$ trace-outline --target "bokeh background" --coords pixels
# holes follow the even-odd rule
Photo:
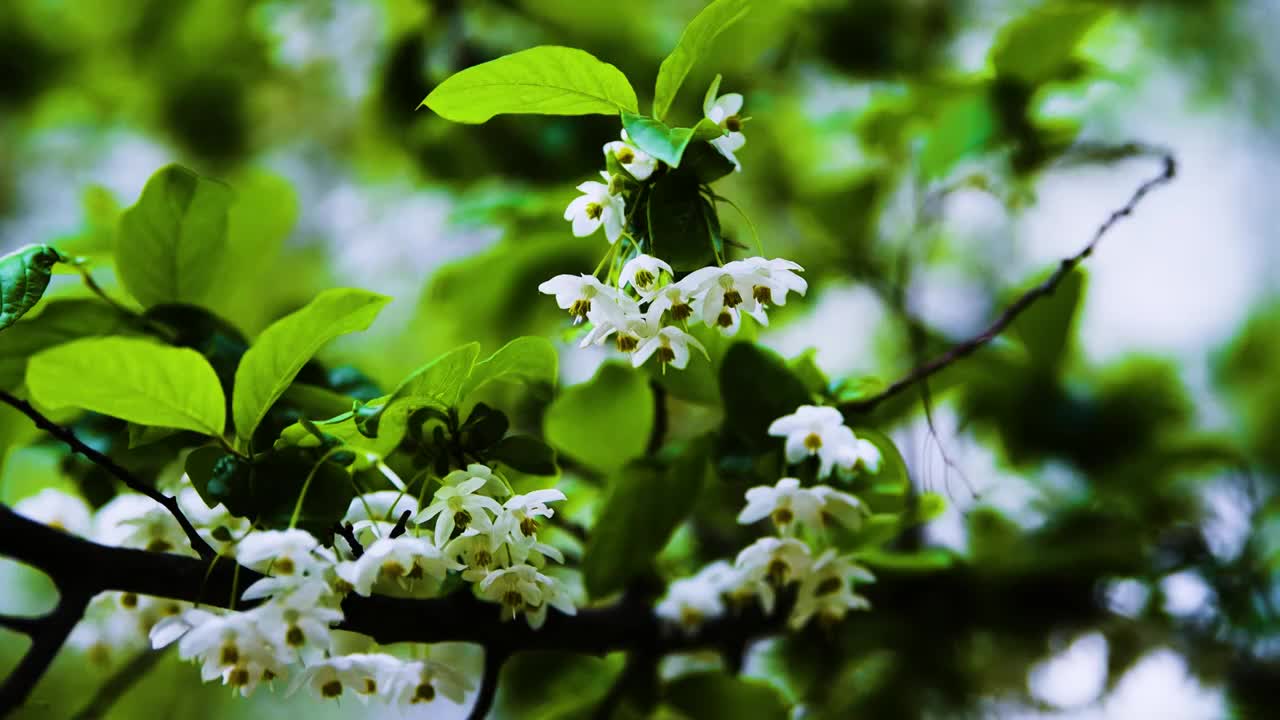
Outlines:
[[[854,390],[898,377],[923,355],[982,330],[1010,297],[1084,245],[1101,221],[1159,168],[1157,160],[1086,152],[1133,141],[1168,147],[1179,160],[1178,182],[1153,195],[1106,239],[1085,272],[1023,323],[1069,331],[1031,358],[1004,342],[937,378],[926,401],[917,393],[877,415],[899,442],[917,485],[949,498],[949,512],[906,542],[952,549],[961,560],[883,595],[830,666],[821,639],[803,636],[758,647],[744,669],[794,694],[819,683],[849,717],[1145,718],[1271,717],[1280,680],[1280,517],[1280,247],[1273,213],[1280,139],[1280,3],[1273,0],[1117,0],[1081,34],[1065,15],[1046,25],[1025,20],[1045,3],[1007,0],[782,0],[761,4],[688,79],[675,116],[690,122],[714,73],[748,100],[744,171],[716,185],[754,222],[768,252],[808,267],[809,297],[786,306],[760,340],[790,357],[814,348],[816,365]],[[559,214],[617,134],[616,118],[500,117],[483,126],[456,126],[417,106],[451,72],[537,43],[578,46],[623,69],[645,100],[658,64],[703,2],[686,0],[585,3],[575,0],[190,0],[8,0],[0,5],[0,252],[44,241],[81,256],[110,258],[115,220],[157,168],[176,161],[229,183],[260,208],[216,309],[250,335],[331,285],[373,288],[397,298],[370,332],[327,351],[388,385],[432,355],[474,338],[490,349],[519,334],[560,334],[562,317],[535,289],[547,276],[592,268],[605,247],[599,238],[574,239]],[[262,692],[245,703],[165,657],[125,692],[108,717],[342,717],[366,711]],[[43,486],[69,482],[53,447],[29,444],[35,433],[8,410],[0,413],[0,500],[11,503]],[[511,679],[498,703],[514,717],[589,716],[571,698],[597,680],[588,666],[566,665],[560,674]],[[68,648],[23,717],[70,717],[129,659],[98,665]],[[5,612],[37,611],[51,602],[48,581],[5,562],[0,587]],[[606,354],[568,349],[561,357],[565,383],[587,379]],[[24,641],[0,631],[0,666],[11,667]],[[992,61],[1002,41],[1021,54],[1012,72]],[[731,212],[722,218],[730,235],[750,243],[748,224]],[[55,297],[85,292],[69,276],[55,281]],[[111,288],[109,262],[94,271]]]

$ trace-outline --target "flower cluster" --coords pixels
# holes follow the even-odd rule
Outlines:
[[[588,321],[591,327],[580,342],[582,347],[603,343],[612,337],[618,350],[631,356],[632,365],[639,367],[653,357],[664,367],[686,368],[691,348],[706,354],[704,346],[688,331],[691,319],[728,335],[736,335],[745,313],[761,324],[768,324],[767,308],[785,304],[789,292],[806,293],[808,283],[796,273],[804,269],[790,260],[755,257],[700,268],[678,279],[670,263],[644,252],[645,240],[633,236],[630,218],[642,194],[639,189],[660,177],[665,165],[636,145],[624,129],[619,140],[604,145],[607,162],[617,173],[601,172],[602,181],[587,181],[577,186],[582,195],[571,201],[564,214],[576,236],[588,236],[603,228],[611,247],[598,271],[608,269],[605,282],[593,275],[559,275],[539,285],[540,292],[554,296],[560,308],[568,311],[576,325]],[[709,141],[737,170],[742,168],[734,154],[745,142],[740,113],[744,100],[738,93],[716,97],[717,83],[708,94],[704,106],[705,117],[725,134]],[[626,237],[628,249],[618,254],[617,240]]]
[[[395,490],[369,492],[354,498],[345,517],[360,549],[337,538],[332,549],[301,529],[251,531],[246,522],[231,517],[222,507],[208,508],[188,483],[178,491],[181,506],[197,528],[223,554],[264,575],[239,593],[240,610],[227,610],[111,592],[97,598],[72,640],[96,658],[106,659],[114,651],[158,648],[176,643],[180,658],[199,664],[203,681],[218,680],[247,696],[263,683],[290,679],[291,692],[306,686],[320,698],[337,699],[349,692],[364,701],[372,699],[403,705],[429,703],[439,696],[460,704],[477,685],[474,678],[436,657],[402,657],[384,652],[350,652],[352,643],[336,631],[343,621],[342,600],[348,593],[432,597],[464,583],[481,599],[495,603],[504,621],[521,616],[535,629],[544,624],[549,606],[572,615],[577,603],[562,582],[542,572],[549,560],[563,563],[562,552],[538,539],[539,522],[555,514],[549,504],[566,499],[561,491],[547,488],[516,496],[503,478],[484,465],[474,464],[446,475],[424,509],[415,498]],[[51,489],[18,504],[16,509],[30,518],[113,545],[190,554],[190,547],[172,515],[142,495],[121,494],[93,515],[82,499]]]
[[[691,577],[674,580],[657,607],[658,615],[692,634],[702,623],[725,614],[727,606],[739,606],[755,599],[766,613],[774,613],[779,592],[794,585],[796,598],[787,621],[791,628],[800,629],[816,616],[825,622],[837,622],[851,609],[868,609],[867,600],[854,591],[854,583],[874,581],[870,572],[828,544],[828,529],[834,524],[856,531],[869,511],[856,496],[825,485],[803,486],[798,478],[783,477],[773,486],[757,486],[745,491],[746,505],[737,517],[739,523],[747,525],[768,519],[777,534],[759,539],[739,552],[733,564],[722,560],[711,563]],[[833,467],[849,471],[862,466],[873,473],[879,466],[879,452],[869,442],[855,438],[834,409],[805,406],[773,423],[770,433],[785,437],[788,463],[798,463],[828,447],[836,458],[829,463],[823,457],[819,477],[829,476]],[[834,426],[827,411],[835,414]],[[806,441],[811,433],[818,439]]]

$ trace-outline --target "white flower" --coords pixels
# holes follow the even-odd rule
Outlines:
[[[444,663],[428,660],[420,660],[400,664],[389,678],[391,702],[401,705],[413,705],[430,703],[440,694],[457,705],[464,702],[466,695],[476,686],[472,680],[451,666]]]
[[[855,496],[824,485],[811,488],[812,494],[819,498],[822,504],[822,513],[819,521],[825,522],[827,518],[833,518],[851,530],[857,530],[861,525],[864,518],[870,514],[870,510]]]
[[[665,326],[653,336],[640,343],[632,357],[633,367],[639,367],[651,356],[656,355],[657,361],[663,365],[669,364],[679,369],[684,369],[687,365],[690,356],[689,347],[694,347],[709,359],[706,349],[696,338],[683,330],[674,326]]]
[[[494,551],[494,544],[489,535],[478,531],[471,527],[450,541],[443,549],[444,557],[459,562],[466,567],[461,574],[462,578],[468,582],[478,582],[484,579],[497,563]]]
[[[486,532],[492,527],[491,512],[495,515],[501,513],[502,506],[492,498],[474,493],[486,484],[487,480],[482,477],[473,477],[456,485],[445,485],[435,492],[433,503],[423,510],[417,519],[420,524],[434,517],[440,516],[436,519],[434,535],[436,547],[443,547],[451,536],[455,527],[462,530],[473,527]]]
[[[463,566],[447,557],[427,539],[403,535],[395,538],[380,538],[367,548],[359,559],[340,563],[337,567],[338,576],[351,585],[356,593],[367,597],[371,594],[373,585],[381,578],[395,579],[402,587],[408,587],[412,582],[430,576],[441,581],[446,575],[448,570],[461,570]]]
[[[657,290],[652,298],[647,312],[651,318],[661,319],[663,313],[669,311],[671,322],[682,323],[694,314],[693,304],[695,296],[695,287],[686,282],[687,276],[684,280],[665,286]]]
[[[533,491],[529,493],[513,496],[503,504],[501,513],[493,526],[492,538],[495,546],[509,540],[515,543],[521,543],[534,537],[538,528],[538,518],[551,518],[555,511],[548,507],[547,503],[567,500],[563,491],[553,488]]]
[[[91,511],[87,503],[80,497],[52,488],[45,488],[35,495],[22,499],[13,506],[14,511],[30,519],[74,535],[88,536],[92,529]]]
[[[647,180],[657,167],[658,160],[641,150],[631,142],[627,132],[624,128],[621,132],[621,141],[613,141],[605,144],[603,149],[606,156],[612,155],[624,169],[634,178],[639,181]]]
[[[286,655],[294,655],[306,665],[321,661],[331,648],[331,626],[341,622],[344,616],[340,610],[321,605],[321,600],[328,596],[328,588],[313,582],[307,589],[278,598],[254,609],[249,613],[260,629],[276,647],[286,649]]]
[[[188,605],[178,601],[160,599],[128,593],[107,592],[95,596],[88,606],[85,616],[75,627],[68,640],[71,645],[85,651],[90,662],[105,666],[116,660],[121,652],[129,653],[147,647],[148,634],[171,618],[179,616]]]
[[[464,469],[455,470],[447,474],[441,481],[442,485],[455,486],[474,478],[481,478],[486,482],[475,492],[493,497],[504,497],[511,494],[510,486],[503,477],[484,464],[476,463],[471,463]]]
[[[624,264],[619,277],[619,287],[630,285],[643,296],[653,291],[663,272],[673,276],[673,270],[669,264],[655,257],[641,253]]]
[[[790,583],[802,579],[808,571],[812,561],[810,550],[807,545],[793,538],[764,537],[739,552],[734,565],[743,575],[743,587],[751,590],[760,598],[762,606],[766,613],[772,612],[776,599],[776,590]]]
[[[746,312],[767,326],[768,317],[753,296],[753,277],[749,268],[731,263],[724,267],[706,267],[695,271],[682,280],[695,297],[693,308],[707,326],[719,328],[726,335],[736,334],[740,321],[740,312]]]
[[[501,616],[505,619],[512,619],[527,607],[542,606],[544,596],[537,580],[538,571],[530,565],[516,565],[491,571],[479,584],[480,598],[503,605]]]
[[[386,490],[362,494],[353,498],[343,519],[343,523],[351,523],[358,539],[363,543],[371,542],[378,537],[385,537],[396,527],[399,517],[406,511],[411,511],[411,516],[417,514],[419,509],[415,498],[397,490]]]
[[[603,225],[609,242],[614,244],[622,234],[625,215],[625,206],[623,196],[610,192],[613,182],[607,173],[601,172],[605,182],[586,181],[576,187],[583,195],[573,200],[565,210],[564,219],[572,222],[573,234],[578,237],[590,236]]]
[[[363,702],[391,688],[395,675],[404,662],[393,656],[385,654],[352,654],[335,656],[309,666],[306,672],[295,681],[290,694],[306,683],[319,699],[338,699],[346,689],[352,690]]]
[[[559,307],[568,311],[574,319],[575,324],[582,322],[593,309],[593,300],[601,296],[611,299],[617,298],[616,290],[601,283],[594,275],[578,275],[562,274],[540,284],[538,289],[540,293],[554,295]]]
[[[579,345],[584,348],[594,344],[603,343],[610,335],[614,335],[617,348],[622,352],[634,352],[642,339],[652,336],[657,326],[650,321],[650,317],[640,311],[639,304],[623,295],[605,300],[598,300],[594,305],[589,317],[593,327]]]
[[[879,471],[882,458],[880,451],[875,445],[866,439],[856,438],[852,443],[846,442],[839,446],[834,459],[835,466],[845,475],[852,475],[861,469],[873,474]]]
[[[507,551],[510,555],[512,565],[527,563],[532,565],[536,568],[542,568],[546,563],[546,559],[552,559],[559,563],[564,563],[564,557],[560,550],[550,545],[539,542],[534,538],[528,538],[522,542],[508,540],[506,547]]]
[[[241,541],[237,549],[237,559],[241,564],[263,573],[269,573],[278,578],[297,578],[300,583],[303,579],[319,575],[336,560],[328,550],[321,547],[317,539],[306,531],[292,529],[281,531],[263,531],[250,534]]]
[[[746,282],[751,284],[753,298],[763,306],[784,305],[788,291],[804,295],[808,289],[807,281],[797,275],[795,271],[803,272],[803,268],[795,262],[779,258],[768,260],[758,256],[728,263],[726,269],[733,265],[734,272]]]
[[[156,552],[183,552],[194,554],[190,549],[189,542],[174,518],[166,509],[148,497],[134,493],[125,493],[115,497],[100,509],[95,518],[94,538],[104,544],[135,548]]]
[[[748,489],[745,494],[747,504],[736,519],[742,524],[751,524],[765,517],[770,517],[779,530],[788,535],[792,532],[797,522],[812,528],[820,528],[823,502],[820,496],[809,489],[800,487],[799,480],[794,478],[781,478],[774,487],[761,486]]]
[[[194,609],[184,613],[182,619],[189,628],[177,645],[181,659],[199,661],[202,678],[206,682],[220,676],[225,684],[239,688],[242,694],[247,695],[263,680],[283,675],[285,670],[277,650],[260,630],[252,617],[246,613],[231,613],[219,616],[204,610]],[[153,645],[159,646],[158,640],[173,641],[173,626],[167,626],[162,630],[158,624],[155,632],[161,637],[153,637]]]
[[[815,613],[827,621],[835,621],[843,618],[849,609],[867,609],[870,605],[865,598],[852,591],[853,581],[874,582],[874,577],[869,571],[847,559],[837,556],[834,550],[828,548],[812,565],[809,572],[800,583],[796,604],[788,621],[792,629],[801,629]]]
[[[577,608],[567,590],[557,579],[541,573],[535,573],[534,580],[541,592],[542,602],[537,605],[526,604],[525,609],[526,620],[530,627],[536,630],[541,628],[545,623],[549,607],[553,607],[567,615],[576,615]]]
[[[843,417],[834,407],[800,406],[794,413],[774,420],[767,431],[771,436],[785,437],[785,450],[787,462],[793,464],[803,462],[806,458],[816,455],[820,460],[819,477],[827,477],[844,447],[852,443],[852,431],[843,425]]]
[[[736,93],[729,93],[717,98],[714,93],[718,87],[718,81],[705,96],[703,109],[705,117],[724,129],[729,131],[727,135],[711,140],[711,144],[734,165],[736,171],[741,171],[741,165],[734,153],[746,143],[745,137],[741,131],[742,121],[739,115],[744,102],[743,95]]]
[[[728,590],[735,572],[726,561],[718,561],[705,567],[694,576],[673,581],[669,586],[666,594],[656,607],[656,613],[659,617],[679,625],[686,634],[693,634],[705,621],[717,618],[724,614],[725,608],[722,596]]]

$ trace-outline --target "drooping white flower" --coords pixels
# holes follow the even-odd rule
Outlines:
[[[553,546],[540,542],[531,537],[521,542],[513,541],[509,539],[505,546],[506,550],[510,555],[511,563],[516,564],[526,563],[540,569],[545,566],[547,558],[564,564],[564,556],[562,552]]]
[[[296,529],[279,531],[262,531],[252,533],[240,541],[237,550],[237,558],[241,564],[263,573],[269,573],[278,578],[296,578],[300,581],[323,574],[324,569],[333,564],[336,559],[328,549],[321,547],[318,540],[308,532]]]
[[[373,585],[381,578],[395,580],[403,587],[429,576],[441,581],[449,570],[461,570],[463,566],[449,558],[427,539],[404,535],[394,538],[380,538],[367,548],[358,560],[339,563],[337,567],[337,575],[351,585],[356,593],[367,597],[371,594]]]
[[[840,445],[835,455],[834,461],[835,465],[843,475],[850,476],[861,470],[874,474],[878,472],[882,458],[880,451],[872,442],[862,438],[856,438],[852,443],[846,442]]]
[[[584,194],[573,200],[565,210],[564,219],[571,221],[574,236],[583,237],[591,235],[603,225],[610,245],[615,243],[622,234],[625,217],[625,204],[622,195],[612,192],[613,181],[607,173],[601,172],[605,182],[587,181],[580,184],[576,188]]]
[[[580,348],[602,343],[609,337],[613,335],[618,351],[627,353],[634,352],[642,340],[652,336],[658,327],[647,314],[641,312],[638,303],[624,296],[618,296],[605,301],[596,301],[589,316],[593,327],[580,344]]]
[[[828,549],[814,561],[808,574],[801,580],[796,603],[787,622],[794,629],[801,629],[815,614],[827,621],[836,621],[843,618],[849,609],[869,609],[869,602],[863,597],[855,593],[852,587],[854,582],[874,582],[874,577],[868,570],[845,558],[839,557],[833,549]]]
[[[727,335],[735,335],[740,324],[740,314],[745,311],[762,324],[768,324],[767,315],[756,301],[752,291],[752,275],[746,267],[731,265],[723,267],[711,266],[694,271],[681,281],[691,288],[694,298],[693,309],[708,327],[715,327]]]
[[[494,549],[494,544],[488,533],[482,533],[472,528],[468,529],[447,543],[442,551],[446,558],[459,562],[465,567],[460,575],[465,581],[474,583],[483,580],[497,564]]]
[[[630,285],[643,297],[655,290],[663,272],[670,276],[674,274],[670,265],[661,259],[645,254],[640,254],[625,263],[620,273],[619,280],[619,287]]]
[[[526,604],[524,609],[526,620],[530,627],[536,630],[541,628],[545,623],[549,607],[553,607],[567,615],[577,615],[577,608],[566,588],[557,579],[541,573],[534,573],[534,581],[541,594],[542,602],[536,605]]]
[[[188,540],[172,515],[163,507],[148,497],[135,493],[124,493],[117,496],[99,509],[94,520],[94,538],[104,544],[161,552],[194,553],[190,548]]]
[[[836,408],[804,405],[791,414],[777,419],[768,428],[769,435],[785,438],[785,452],[788,463],[793,464],[802,462],[808,457],[817,455],[820,460],[819,477],[827,477],[844,447],[851,443],[852,431],[843,425],[843,417]]]
[[[486,482],[475,492],[492,497],[505,497],[511,494],[510,486],[504,478],[488,466],[480,463],[470,463],[465,468],[452,471],[441,480],[442,485],[451,486],[456,486],[475,478],[481,478]]]
[[[634,145],[631,141],[627,132],[624,128],[621,132],[621,140],[607,143],[603,148],[605,155],[614,157],[623,168],[635,179],[642,182],[651,176],[658,164],[658,160]]]
[[[734,153],[746,143],[745,137],[741,131],[742,121],[739,115],[744,102],[743,95],[736,93],[730,93],[717,97],[718,77],[717,80],[705,97],[703,109],[705,117],[727,131],[728,134],[711,140],[711,144],[735,166],[735,171],[741,171],[741,165]]]
[[[389,694],[392,702],[398,705],[415,705],[431,703],[440,695],[456,704],[464,702],[466,695],[476,687],[474,681],[450,665],[428,659],[402,663],[396,669],[390,678]]]
[[[694,336],[675,326],[667,326],[660,329],[656,334],[640,343],[632,357],[633,367],[639,367],[652,356],[656,356],[657,361],[663,365],[669,364],[678,369],[684,369],[687,365],[690,355],[689,347],[695,348],[709,359],[706,349]]]
[[[282,661],[279,651],[261,631],[251,615],[244,613],[232,613],[217,615],[204,610],[195,609],[184,612],[182,620],[190,627],[178,642],[179,657],[186,660],[197,660],[201,665],[202,679],[206,682],[220,676],[224,684],[239,688],[242,694],[248,695],[261,681],[284,675],[286,661]],[[153,638],[153,645],[159,639],[172,640],[174,626],[166,626],[162,632],[157,624],[159,638]]]
[[[304,590],[279,597],[250,611],[251,616],[273,645],[307,664],[318,662],[324,658],[331,648],[331,626],[341,622],[344,616],[341,610],[320,603],[329,596],[327,587],[313,583]]]
[[[494,524],[492,536],[495,545],[504,542],[522,543],[535,537],[538,527],[538,518],[551,518],[554,514],[554,510],[548,507],[547,503],[567,500],[565,494],[561,490],[550,488],[514,496],[504,503],[500,514]]]
[[[619,294],[615,289],[603,284],[593,275],[577,275],[563,274],[539,284],[539,293],[554,295],[559,307],[569,311],[576,325],[587,318],[593,307],[593,302],[598,296],[613,299]]]
[[[485,600],[502,604],[501,618],[512,619],[527,608],[540,606],[543,602],[543,595],[537,579],[538,571],[530,565],[516,565],[511,567],[498,569],[490,572],[479,584],[480,597]]]
[[[416,499],[412,496],[397,490],[387,490],[361,494],[353,498],[343,519],[343,523],[351,523],[358,540],[365,544],[373,542],[376,538],[385,537],[396,527],[399,517],[407,510],[416,515],[419,509]]]
[[[752,257],[729,263],[726,267],[734,266],[734,272],[746,282],[750,283],[753,298],[762,306],[785,305],[787,292],[795,292],[801,295],[806,293],[808,285],[806,280],[797,275],[796,271],[803,272],[803,268],[795,262],[780,258],[770,260],[760,257]]]
[[[775,604],[777,589],[802,579],[808,571],[812,562],[811,554],[808,545],[793,538],[764,537],[745,548],[736,557],[735,566],[743,575],[743,586],[758,595],[765,613],[771,613]]]
[[[85,652],[89,661],[97,665],[108,666],[125,655],[147,647],[149,634],[159,625],[166,622],[169,618],[179,616],[190,605],[177,601],[141,596],[131,593],[106,592],[95,596],[88,606],[85,616],[76,626],[68,639],[69,644]]]
[[[20,500],[13,507],[14,511],[30,519],[74,535],[87,536],[92,532],[91,510],[85,500],[78,496],[53,488],[45,488],[35,495]]]
[[[669,313],[670,320],[675,323],[682,323],[694,315],[693,303],[695,298],[695,287],[687,282],[687,277],[681,281],[667,285],[657,290],[652,297],[647,313],[657,319],[661,319],[664,313]]]
[[[435,492],[433,502],[416,518],[419,524],[436,517],[434,535],[436,547],[443,547],[451,536],[455,528],[466,530],[469,526],[487,532],[493,525],[491,514],[495,516],[501,513],[502,507],[493,498],[475,493],[486,484],[487,480],[481,477],[474,477],[454,485],[444,485]]]
[[[737,518],[740,524],[750,524],[769,516],[780,531],[787,535],[792,533],[797,523],[816,528],[821,526],[822,498],[810,489],[801,487],[798,478],[781,478],[773,487],[761,486],[748,489],[745,494],[747,504]]]
[[[380,692],[389,692],[399,669],[405,662],[393,656],[380,654],[360,654],[338,655],[308,666],[306,672],[298,678],[290,689],[291,694],[305,684],[321,699],[339,699],[347,689],[353,692],[366,704],[370,698],[378,696]]]
[[[735,571],[725,560],[707,565],[694,576],[673,581],[662,600],[656,605],[656,614],[661,618],[680,626],[686,634],[693,634],[704,622],[720,617],[726,611],[722,595],[729,589],[728,579]]]
[[[825,522],[828,518],[832,518],[851,530],[857,530],[861,525],[864,519],[870,514],[870,510],[854,495],[823,485],[811,488],[812,494],[819,498],[822,504],[820,521]]]

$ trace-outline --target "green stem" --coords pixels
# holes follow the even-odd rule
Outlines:
[[[299,518],[304,501],[310,486],[320,467],[333,455],[342,450],[341,445],[326,452],[318,462],[313,467],[308,474],[305,480],[294,508],[289,525],[289,529],[294,529]]]

